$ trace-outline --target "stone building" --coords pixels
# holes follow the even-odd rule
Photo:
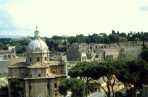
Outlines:
[[[141,50],[142,46],[142,42],[135,42],[137,43],[129,42],[124,42],[126,43],[121,43],[105,44],[96,44],[90,43],[92,44],[82,43],[75,43],[68,47],[67,52],[67,59],[70,63],[72,60],[72,62],[76,61],[74,62],[91,61],[95,61],[102,62],[106,60],[117,60],[122,57],[124,57],[120,55],[121,53],[125,55],[124,58],[126,60],[133,60],[137,58],[140,53],[142,49]]]
[[[8,66],[10,63],[10,61],[16,59],[16,54],[15,47],[13,46],[8,46],[7,49],[3,50],[0,50],[0,73],[1,75],[9,73],[8,72]]]
[[[41,39],[39,35],[39,31],[36,29],[34,37],[34,39],[30,41],[29,45],[28,45],[26,53],[27,53],[26,60],[25,62],[21,62],[14,64],[10,65],[8,68],[8,85],[9,97],[61,97],[61,96],[58,91],[58,87],[61,79],[65,78],[66,76],[66,72],[65,68],[67,68],[61,58],[61,60],[50,60],[49,52],[48,47],[45,42]]]
[[[14,46],[8,46],[8,49],[6,50],[0,50],[0,60],[7,60],[12,59],[16,57],[16,53],[15,48]]]
[[[118,55],[120,49],[115,47],[117,46],[116,45],[112,45],[100,44],[88,44],[84,43],[78,44],[79,43],[75,43],[73,44],[68,48],[67,53],[67,57],[68,61],[97,61],[101,62],[105,60],[112,59],[117,59]]]

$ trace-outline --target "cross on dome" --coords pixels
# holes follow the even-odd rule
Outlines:
[[[38,26],[36,26],[36,32],[38,30]]]
[[[37,26],[36,27],[34,33],[34,39],[30,41],[30,42],[27,48],[27,52],[32,53],[36,52],[34,53],[38,52],[40,53],[47,52],[48,52],[48,47],[46,43],[40,38],[39,33],[40,33]]]
[[[36,31],[35,29],[34,35],[35,39],[39,38],[40,37],[39,34],[38,27],[36,25]]]

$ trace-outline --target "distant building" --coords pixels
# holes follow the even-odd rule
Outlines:
[[[119,56],[118,55],[119,50],[113,46],[114,47],[110,47],[110,45],[100,44],[89,44],[83,43],[81,44],[75,43],[73,44],[68,48],[67,53],[67,57],[68,61],[97,61],[101,62],[105,60],[110,58],[111,59],[115,59]]]
[[[8,68],[9,72],[8,79],[8,83],[9,97],[61,97],[61,96],[58,91],[58,87],[61,79],[65,78],[66,76],[66,71],[65,69],[66,67],[62,59],[62,58],[59,60],[53,60],[55,59],[49,60],[52,58],[49,58],[49,52],[48,48],[46,44],[39,36],[39,31],[37,30],[36,29],[34,39],[30,42],[27,48],[27,55],[26,60],[25,62],[21,62],[14,64],[10,65]]]
[[[5,60],[8,60],[16,57],[16,55],[15,46],[9,46],[7,50],[0,50],[0,61],[3,60],[1,61]]]
[[[7,74],[8,72],[8,65],[9,65],[11,60],[16,58],[16,55],[15,46],[8,46],[8,49],[6,50],[0,50],[0,74]]]
[[[70,61],[77,61],[81,62],[86,61],[90,61],[88,62],[93,61],[102,62],[108,60],[118,60],[116,59],[121,58],[121,51],[125,56],[123,57],[127,60],[133,60],[137,58],[141,51],[142,46],[142,42],[136,42],[138,43],[132,42],[126,42],[124,43],[120,43],[116,44],[118,43],[110,44],[94,44],[80,43],[76,43],[72,44],[69,48],[68,46],[67,53],[67,60]]]

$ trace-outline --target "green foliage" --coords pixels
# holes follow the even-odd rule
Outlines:
[[[11,95],[13,95],[13,97],[19,97],[23,95],[24,93],[24,87],[23,89],[24,85],[23,80],[16,79],[12,81],[11,80],[10,87],[14,89],[12,90],[11,91]]]
[[[124,83],[127,84],[133,84],[135,88],[141,88],[142,86],[142,84],[144,84],[148,82],[147,76],[148,74],[148,63],[145,62],[145,61],[139,60],[141,61],[136,61],[122,62],[123,63],[119,62],[117,63],[116,68],[116,76],[118,79],[119,80]]]
[[[94,79],[98,79],[102,76],[106,76],[108,74],[113,74],[114,72],[113,62],[102,62],[104,63],[93,62],[89,63],[91,62],[81,62],[83,63],[79,63],[74,67],[70,70],[69,71],[69,75],[72,77],[89,77]]]
[[[148,33],[139,32],[135,33],[137,32],[131,32],[127,34],[126,33],[113,30],[112,29],[112,33],[108,35],[105,33],[101,33],[99,34],[95,33],[91,35],[85,36],[82,34],[75,36],[71,36],[67,37],[63,36],[54,36],[51,38],[44,38],[50,50],[53,51],[66,52],[66,49],[70,44],[75,43],[101,43],[106,44],[122,42],[129,41],[148,41]],[[15,39],[5,38],[1,39],[0,40],[0,49],[7,49],[7,46],[10,45],[18,47],[20,49],[17,49],[17,53],[22,53],[26,52],[24,50],[27,45],[32,38]]]
[[[142,59],[148,62],[148,49],[144,49],[140,55]]]
[[[107,62],[100,63],[94,62],[85,62],[79,63],[75,66],[69,71],[69,75],[76,78],[79,77],[82,79],[86,78],[92,80],[96,80],[100,78],[105,76],[106,77],[106,81],[107,87],[110,92],[106,92],[107,96],[107,97],[111,97],[110,96],[112,93],[109,87],[112,87],[113,89],[114,82],[113,84],[111,80],[115,78],[114,77],[113,75],[115,75],[117,79],[125,84],[125,85],[130,86],[130,84],[134,85],[134,90],[142,88],[142,84],[148,84],[148,63],[142,60],[137,60],[139,61],[125,61]],[[89,85],[89,83],[86,84]],[[135,93],[134,91],[133,93]]]
[[[127,86],[130,87],[131,84],[134,85],[133,91],[131,95],[134,97],[136,89],[140,89],[142,88],[142,84],[148,84],[148,49],[145,48],[140,55],[143,60],[134,60],[132,61],[122,60],[114,62],[109,61],[109,62],[98,63],[96,62],[85,62],[79,63],[69,71],[69,75],[72,77],[79,77],[83,79],[85,78],[89,78],[91,80],[95,79],[96,80],[100,78],[101,77],[105,76],[107,79],[108,80],[107,87],[111,86],[110,85],[111,78],[113,78],[112,74],[113,75],[115,75],[118,80],[122,82]],[[108,92],[106,92],[107,96],[110,97],[110,93]],[[138,36],[134,34],[133,39],[135,39],[135,37],[139,37]],[[114,31],[112,34],[116,34]],[[125,37],[124,33],[123,36]],[[131,39],[131,36],[130,37]]]
[[[60,86],[59,87],[59,91],[62,95],[66,96],[67,92],[67,91],[71,91],[72,93],[72,97],[83,97],[84,92],[83,94],[84,88],[84,82],[83,81],[78,79],[70,78],[71,79],[66,79],[62,81],[61,82]]]
[[[8,87],[6,85],[5,87],[1,87],[0,90],[0,97],[8,97]]]
[[[45,39],[48,46],[49,50],[55,52],[53,51],[65,52],[66,50],[67,45],[66,41],[64,37],[57,36],[53,36],[53,38],[49,39],[51,38],[47,38]]]
[[[106,77],[107,86],[109,87],[108,89],[108,91],[112,91],[114,90],[109,90],[112,88],[109,88],[114,86],[114,82],[113,85],[111,81],[112,79],[115,72],[116,74],[114,66],[114,62],[105,62],[101,63],[95,62],[81,62],[83,63],[79,63],[69,71],[69,75],[72,77],[79,77],[83,80],[84,79],[86,79],[86,90],[87,88],[86,92],[87,90],[86,95],[87,95],[89,88],[88,90],[89,83],[88,79],[91,80],[95,79],[96,80],[97,80],[102,77]],[[107,92],[105,91],[107,95],[107,97],[111,97],[112,92]]]
[[[104,33],[97,34],[93,34],[88,36],[85,36],[81,34],[76,36],[77,37],[69,37],[67,38],[69,43],[71,44],[73,43],[77,43],[75,42],[80,43],[104,43],[108,44],[109,43],[113,43],[125,41],[141,41],[145,40],[143,41],[148,41],[148,35],[147,33],[139,32],[135,33],[137,32],[131,32],[127,34],[123,32],[119,33],[119,31],[112,30],[112,33],[108,35],[107,35]]]
[[[123,96],[122,92],[116,92],[115,95],[115,97],[123,97]]]
[[[135,97],[136,93],[136,90],[140,91],[142,89],[142,85],[144,84],[148,84],[148,63],[142,60],[135,60],[137,61],[133,60],[135,61],[122,62],[124,61],[121,62],[117,62],[116,67],[115,65],[116,71],[116,75],[117,79],[125,84],[125,86],[129,87],[132,89],[126,93],[130,96],[127,97]],[[131,84],[135,86],[131,88]]]

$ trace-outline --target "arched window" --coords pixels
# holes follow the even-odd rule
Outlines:
[[[37,56],[37,62],[41,61],[40,60],[39,56],[38,58]]]
[[[45,61],[47,61],[47,57],[45,57]]]
[[[42,74],[38,74],[38,77],[42,76],[40,75]]]
[[[57,83],[54,83],[54,87],[57,88]]]
[[[98,58],[100,56],[96,55],[95,58]]]
[[[31,84],[29,81],[29,90],[31,90],[32,89]]]
[[[31,57],[30,59],[30,63],[32,61]]]

